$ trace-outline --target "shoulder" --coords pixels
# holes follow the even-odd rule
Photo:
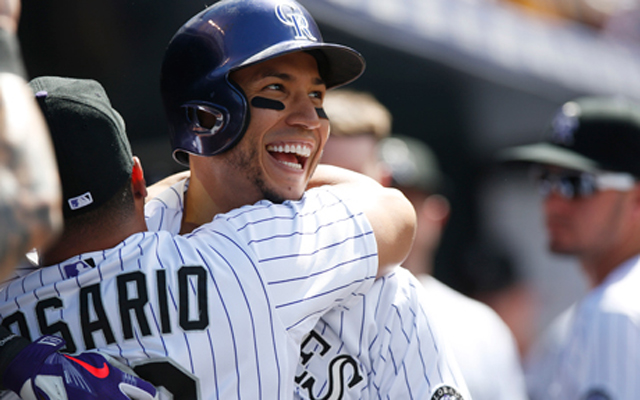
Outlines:
[[[279,237],[286,234],[300,235],[308,237],[319,234],[336,233],[341,230],[341,234],[354,230],[365,232],[371,236],[372,230],[366,218],[356,205],[349,204],[334,194],[330,187],[322,187],[308,190],[300,200],[288,201],[278,204],[263,200],[251,205],[244,206],[216,216],[211,224],[206,224],[202,227],[218,226],[223,223],[236,230],[239,235],[248,236],[254,241],[256,237],[261,237],[267,235],[275,235]]]
[[[184,194],[188,186],[188,178],[176,183],[148,201],[145,205],[145,217],[148,229],[151,231],[155,231],[163,229],[175,229],[179,230],[184,209]]]
[[[601,285],[593,289],[577,304],[574,317],[572,322],[574,335],[579,337],[583,341],[592,340],[604,343],[597,337],[627,334],[629,329],[640,332],[640,327],[636,323],[640,318],[640,304],[637,300],[637,289],[640,285],[640,266],[637,258],[621,265],[609,275]]]
[[[637,291],[640,286],[640,259],[636,258],[623,264],[613,271],[604,283],[586,296],[585,303],[585,307],[591,307],[601,314],[610,314],[614,315],[625,314],[636,318],[640,317],[640,302],[637,301]]]

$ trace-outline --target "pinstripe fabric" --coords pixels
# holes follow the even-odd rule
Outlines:
[[[377,267],[376,245],[369,224],[362,215],[351,215],[351,209],[328,191],[319,191],[309,199],[278,206],[265,202],[220,216],[187,236],[177,236],[165,231],[135,234],[111,250],[82,255],[53,266],[42,268],[5,284],[1,289],[0,318],[14,330],[18,330],[22,314],[32,339],[52,329],[67,330],[77,351],[96,348],[120,359],[146,379],[154,378],[174,391],[175,398],[230,399],[284,399],[293,397],[293,382],[301,338],[329,308],[341,304],[352,305],[373,282]],[[283,238],[270,238],[262,234],[278,232]],[[162,218],[167,221],[176,216],[163,212]]]
[[[436,388],[446,385],[457,389],[466,399],[470,398],[452,352],[433,320],[421,283],[406,269],[397,267],[394,271],[377,280],[361,301],[351,307],[335,309],[323,316],[310,335],[303,341],[301,363],[298,368],[296,399],[430,399]]]
[[[434,390],[443,385],[454,387],[469,399],[466,388],[455,361],[444,340],[432,324],[421,284],[405,269],[398,267],[393,272],[376,281],[369,292],[353,296],[353,300],[339,305],[325,314],[317,324],[308,319],[302,327],[287,311],[282,318],[290,322],[287,327],[300,327],[299,332],[312,332],[303,338],[296,380],[295,398],[310,399],[430,399]],[[299,263],[308,257],[325,257],[317,250],[337,251],[346,243],[334,242],[321,246],[308,246],[307,237],[343,221],[339,218],[333,221],[326,220],[318,212],[303,216],[315,220],[306,231],[293,235],[284,227],[269,231],[262,228],[258,219],[242,227],[251,230],[251,246],[259,246],[266,256],[265,262],[272,262],[276,257],[268,254],[275,249],[268,242],[272,240],[296,240],[300,250],[288,256],[291,271],[279,270],[269,277],[269,285],[280,295],[299,283],[295,275],[302,276]],[[176,231],[180,229],[182,194],[186,189],[185,182],[175,185],[173,192],[166,191],[157,204],[147,205],[147,222],[150,227]],[[346,207],[342,200],[328,201],[325,207],[340,209]],[[241,218],[244,210],[240,209],[223,218]],[[331,271],[336,265],[323,260],[326,266],[325,271]],[[287,305],[293,307],[307,307],[305,301]],[[313,190],[304,195],[311,202],[315,195]],[[257,206],[272,207],[271,203],[261,202]],[[286,220],[272,214],[282,222]],[[343,218],[353,218],[346,213]],[[348,234],[344,238],[351,240]]]
[[[546,333],[543,339],[534,349],[526,365],[527,385],[533,400],[543,399],[584,400],[628,400],[640,398],[640,317],[640,297],[637,292],[640,287],[640,257],[635,257],[621,265],[609,275],[604,282],[557,319]]]

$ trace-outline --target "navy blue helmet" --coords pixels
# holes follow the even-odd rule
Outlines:
[[[241,88],[229,78],[230,72],[283,55],[299,51],[304,51],[314,56],[317,62],[320,74],[329,89],[351,82],[362,74],[365,65],[363,57],[351,48],[336,44],[324,43],[319,28],[307,10],[293,0],[223,0],[207,8],[192,18],[181,27],[171,40],[165,53],[161,74],[161,91],[166,115],[168,119],[173,156],[178,162],[188,165],[188,154],[211,156],[230,149],[241,139],[249,123],[249,110],[248,101]]]

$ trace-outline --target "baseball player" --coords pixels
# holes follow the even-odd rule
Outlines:
[[[356,78],[364,68],[360,56],[351,50],[322,42],[321,35],[311,16],[296,2],[289,0],[227,0],[218,3],[185,24],[173,38],[167,50],[162,70],[161,88],[176,160],[190,166],[190,179],[180,181],[146,205],[147,223],[151,230],[166,229],[175,233],[189,229],[227,209],[266,198],[280,202],[299,198],[319,159],[328,135],[329,122],[322,106],[325,91]],[[448,363],[448,350],[422,309],[416,282],[406,270],[394,269],[377,280],[373,293],[360,296],[364,300],[327,314],[303,340],[296,383],[296,397],[342,399],[391,398],[450,399],[470,398],[454,363]],[[386,207],[386,218],[403,218],[404,209]],[[263,231],[265,237],[280,236],[278,232]],[[412,237],[407,237],[404,245],[410,245]]]
[[[531,164],[543,195],[543,205],[550,252],[576,256],[591,285],[591,290],[555,321],[538,346],[534,347],[525,368],[528,388],[532,399],[619,400],[637,399],[640,395],[640,381],[636,378],[640,372],[640,304],[637,300],[637,289],[640,285],[640,184],[640,165],[637,160],[640,153],[640,104],[621,98],[587,97],[568,102],[561,107],[551,124],[545,142],[508,149],[500,155],[503,160]]]
[[[61,189],[53,149],[46,124],[29,88],[24,79],[25,74],[15,33],[19,17],[20,1],[0,1],[0,161],[0,274],[6,276],[22,261],[26,252],[34,247],[44,246],[62,227]],[[156,392],[154,387],[109,365],[110,372],[108,377],[97,379],[78,363],[74,363],[57,352],[59,338],[41,337],[32,344],[26,339],[18,336],[0,325],[0,385],[0,389],[10,388],[27,400],[43,399],[56,400],[77,399],[96,399],[103,395],[115,399],[152,399]],[[105,364],[105,358],[96,354],[83,354],[76,356],[75,361],[101,365]]]
[[[209,398],[290,398],[293,391],[293,381],[302,337],[315,325],[321,315],[334,306],[348,306],[358,301],[375,277],[379,259],[392,261],[407,256],[390,247],[413,233],[411,218],[386,226],[394,233],[382,232],[373,221],[389,205],[411,209],[406,199],[366,178],[327,169],[313,184],[339,183],[309,191],[300,201],[277,204],[266,201],[221,215],[183,238],[166,232],[147,233],[143,211],[146,192],[140,161],[132,156],[121,117],[111,107],[106,93],[96,81],[43,76],[30,82],[51,129],[63,187],[65,228],[59,241],[39,254],[42,266],[2,286],[1,323],[28,338],[42,334],[55,335],[57,349],[64,342],[68,353],[95,349],[117,359],[160,388],[160,397],[192,399]],[[85,365],[87,370],[98,377],[105,373],[106,366]],[[5,373],[4,382],[12,378],[10,367]],[[376,240],[389,241],[387,246],[377,246]]]

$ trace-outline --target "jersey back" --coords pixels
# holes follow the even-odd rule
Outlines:
[[[377,267],[376,245],[369,224],[362,215],[354,215],[334,196],[326,194],[307,201],[277,205],[265,203],[222,216],[187,236],[176,236],[166,232],[146,232],[133,235],[112,249],[79,255],[60,264],[37,269],[5,284],[0,291],[2,325],[31,339],[47,333],[65,337],[69,353],[95,349],[115,357],[161,389],[161,398],[171,395],[175,399],[256,399],[291,398],[300,342],[324,312],[335,306],[358,301],[374,280]],[[326,213],[336,218],[327,226],[320,223]]]

